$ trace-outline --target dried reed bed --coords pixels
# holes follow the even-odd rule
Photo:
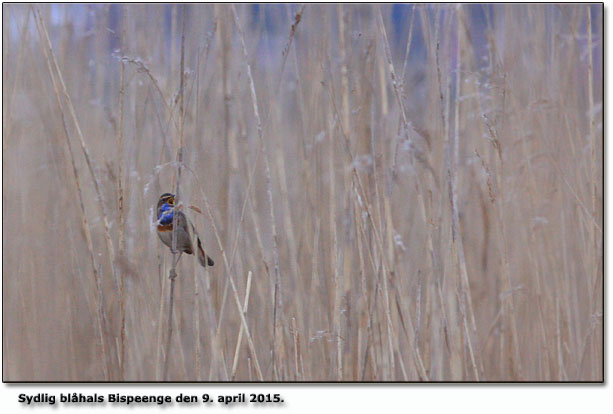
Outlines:
[[[368,381],[595,381],[603,379],[602,5],[393,6],[353,5],[60,5],[35,7],[3,4],[3,316],[3,380]],[[167,279],[173,256],[154,234],[152,208],[161,193],[180,187],[180,197],[217,265],[204,271],[189,257],[182,258],[173,284]]]

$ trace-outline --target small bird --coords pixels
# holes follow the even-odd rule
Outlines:
[[[203,249],[201,241],[193,225],[182,211],[175,210],[175,195],[170,193],[165,193],[160,196],[157,206],[157,233],[161,241],[172,250],[173,232],[173,224],[174,214],[177,215],[176,222],[177,226],[176,235],[176,246],[179,256],[176,261],[175,266],[183,252],[190,255],[194,253],[192,238],[194,236],[197,243],[197,255],[199,263],[204,267],[210,266],[214,266],[214,261],[207,255]]]

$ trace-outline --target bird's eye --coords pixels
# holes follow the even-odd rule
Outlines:
[[[174,198],[169,198],[167,202],[169,205],[174,205]]]

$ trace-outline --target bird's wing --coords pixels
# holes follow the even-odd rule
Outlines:
[[[214,261],[206,254],[204,250],[199,236],[193,223],[187,218],[183,212],[178,212],[179,226],[187,231],[191,238],[195,238],[197,243],[197,256],[200,263],[203,267],[212,266],[214,265]],[[189,231],[191,227],[191,232]]]
[[[191,226],[193,230],[193,227],[186,216],[182,211],[175,211],[177,215],[177,224],[178,228],[182,229],[187,233],[191,235],[190,228]]]

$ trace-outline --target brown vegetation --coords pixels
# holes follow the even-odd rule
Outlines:
[[[3,380],[8,381],[58,380],[299,381],[597,381],[603,379],[602,5],[425,5],[398,7],[391,5],[110,5],[4,5],[3,19]],[[159,195],[181,185],[179,196],[217,265],[203,270],[191,256],[181,258],[172,288],[168,276],[172,255],[155,235],[153,209]]]

